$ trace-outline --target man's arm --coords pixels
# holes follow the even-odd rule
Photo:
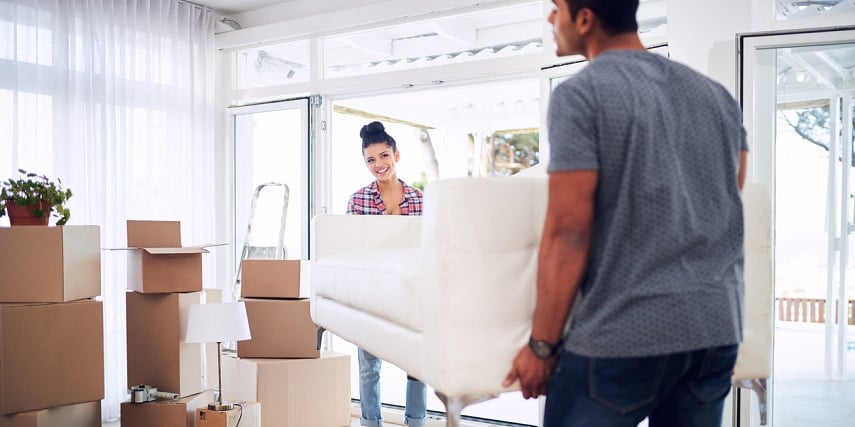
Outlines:
[[[549,199],[539,254],[537,284],[537,300],[532,327],[532,338],[556,344],[561,340],[568,315],[586,269],[592,234],[595,196],[599,171],[589,170],[554,172],[549,174]],[[504,383],[506,388],[519,378],[524,398],[535,397],[546,392],[546,387],[555,365],[555,357],[545,360],[539,359],[526,345],[518,354],[514,361],[512,369]]]
[[[747,159],[747,151],[743,150],[740,153],[739,165],[738,176],[737,174],[738,182],[738,186],[741,193],[744,186],[745,181],[746,177]]]
[[[574,171],[549,174],[549,201],[540,249],[538,267],[537,303],[533,321],[532,337],[536,340],[543,340],[553,343],[558,342],[563,335],[565,323],[587,265],[588,253],[590,247],[593,223],[594,199],[598,176],[598,171]]]

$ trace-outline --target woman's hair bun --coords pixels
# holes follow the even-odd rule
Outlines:
[[[360,132],[360,137],[365,139],[368,134],[372,134],[381,133],[385,132],[385,127],[380,121],[374,121],[364,126],[363,126]]]

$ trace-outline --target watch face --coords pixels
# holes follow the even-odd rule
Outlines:
[[[537,341],[531,340],[529,345],[534,354],[540,358],[544,359],[552,356],[554,352],[554,347],[548,343],[544,341]]]

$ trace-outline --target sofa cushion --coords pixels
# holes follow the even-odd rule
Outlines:
[[[420,248],[386,248],[384,249],[365,249],[344,251],[324,257],[314,262],[312,268],[313,292],[318,296],[330,299],[343,305],[370,313],[376,316],[399,324],[418,332],[422,331],[422,313],[418,282],[421,275]]]

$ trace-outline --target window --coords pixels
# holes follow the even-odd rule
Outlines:
[[[296,42],[269,46],[239,51],[235,53],[236,79],[235,85],[237,89],[245,89],[260,87],[276,86],[309,81],[310,77],[309,59],[310,53],[308,39]]]
[[[778,21],[816,16],[849,13],[855,12],[855,3],[844,0],[775,0],[775,14]]]
[[[336,78],[476,61],[493,58],[511,56],[542,51],[543,15],[541,2],[536,3],[508,7],[477,13],[473,13],[403,25],[390,26],[361,32],[329,37],[323,40],[324,78]]]

